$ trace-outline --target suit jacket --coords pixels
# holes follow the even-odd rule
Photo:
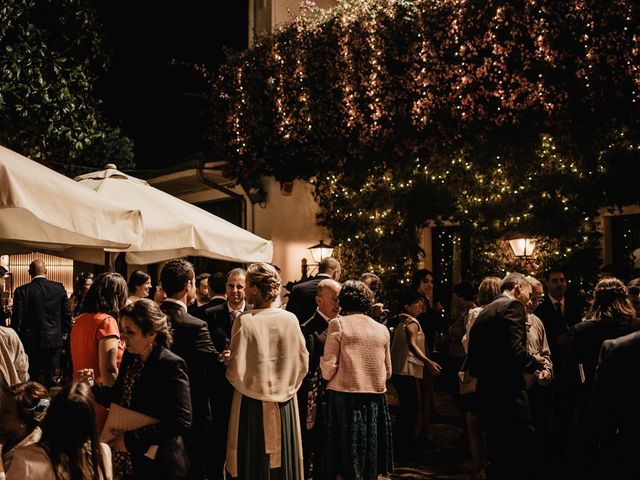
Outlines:
[[[500,295],[484,308],[475,321],[470,333],[467,362],[469,373],[478,379],[478,391],[481,395],[481,405],[495,413],[512,414],[521,418],[529,418],[528,408],[524,394],[525,388],[523,373],[535,371],[537,364],[535,360],[526,350],[526,313],[522,303],[505,295]]]
[[[134,384],[131,396],[130,409],[158,419],[160,423],[125,433],[125,446],[132,455],[135,478],[153,478],[171,480],[185,477],[189,469],[188,456],[181,436],[189,431],[192,420],[192,416],[189,383],[185,362],[166,348],[157,346],[151,353],[146,361],[139,377]],[[92,389],[97,402],[107,407],[113,402],[120,404],[122,400],[124,381],[128,367],[137,356],[125,350],[120,369],[121,373],[111,388],[96,383]],[[153,462],[143,456],[151,445],[159,445],[156,458]]]
[[[640,478],[640,464],[637,460],[637,447],[640,443],[640,395],[636,380],[640,372],[640,332],[635,332],[628,335],[604,341],[600,355],[592,398],[591,409],[591,417],[596,428],[596,438],[601,457],[601,463],[606,470],[611,472],[612,468],[619,469],[619,472],[610,473],[610,478]]]
[[[209,401],[209,378],[214,368],[222,368],[219,359],[218,351],[214,348],[206,322],[189,315],[181,305],[170,301],[164,301],[161,306],[162,311],[167,315],[173,330],[173,343],[171,350],[185,361],[189,377],[193,410],[194,427],[199,428],[204,427],[210,423],[212,419]]]
[[[557,312],[548,296],[547,295],[534,312],[542,321],[545,328],[554,365],[556,371],[563,368],[565,360],[567,348],[567,337],[566,335],[571,327],[581,322],[584,312],[584,303],[578,298],[574,296],[565,296],[564,303],[564,316]]]
[[[227,379],[225,369],[217,369],[211,377],[211,396],[213,403],[213,426],[212,430],[213,446],[211,456],[213,471],[223,472],[226,455],[226,444],[229,425],[229,420],[234,389]],[[231,335],[232,321],[227,302],[206,309],[206,319],[215,348],[219,351],[226,349],[230,341]]]
[[[585,382],[588,385],[592,385],[600,351],[605,340],[618,338],[638,330],[638,326],[631,321],[621,318],[614,321],[602,320],[598,321],[586,320],[574,326],[570,331],[571,339],[567,351],[566,362],[565,366],[567,378],[578,382],[578,364],[582,365],[586,377]]]
[[[195,317],[206,321],[206,310],[215,306],[220,305],[226,303],[225,298],[214,298],[207,303],[201,306],[197,306],[197,302],[192,304],[188,306],[187,312],[191,315],[195,316]]]
[[[60,348],[63,344],[63,337],[68,335],[71,326],[72,314],[66,290],[61,283],[51,281],[43,277],[35,278],[29,283],[17,288],[14,293],[14,299],[11,325],[18,333],[27,351],[37,350],[49,348]]]
[[[228,302],[223,303],[209,308],[206,311],[205,319],[208,325],[215,348],[221,352],[227,348],[230,341],[231,335],[232,323],[231,312],[229,311]],[[245,308],[243,311],[246,311],[246,303]]]
[[[292,288],[286,308],[286,310],[295,314],[298,319],[299,323],[303,323],[312,316],[313,316],[317,306],[315,299],[317,290],[317,287],[321,280],[331,278],[326,275],[319,275],[311,279],[296,285]]]

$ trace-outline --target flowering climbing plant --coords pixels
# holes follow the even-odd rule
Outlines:
[[[598,265],[598,234],[594,222],[599,209],[638,202],[637,187],[624,179],[639,178],[640,3],[629,0],[571,0],[563,3],[552,0],[340,0],[334,8],[325,11],[306,1],[301,15],[268,36],[260,37],[252,48],[230,57],[211,84],[214,110],[212,136],[221,157],[228,160],[226,174],[241,181],[256,182],[260,175],[274,175],[278,180],[307,179],[315,185],[316,199],[322,210],[318,221],[328,227],[345,263],[355,273],[373,269],[394,283],[405,282],[420,253],[418,235],[423,226],[452,222],[466,227],[471,236],[472,260],[469,275],[483,275],[491,265],[507,268],[499,241],[516,230],[549,242],[540,247],[537,268],[560,263],[575,268],[575,275],[591,279]]]

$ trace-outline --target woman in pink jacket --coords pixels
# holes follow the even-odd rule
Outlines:
[[[387,328],[366,315],[373,302],[373,293],[361,281],[349,280],[343,286],[339,296],[341,315],[329,323],[324,353],[321,362],[322,375],[327,382],[327,395],[326,442],[320,454],[318,469],[314,474],[315,478],[369,479],[374,480],[380,475],[387,475],[393,468],[391,430],[390,418],[385,396],[387,380],[391,377],[390,338]]]

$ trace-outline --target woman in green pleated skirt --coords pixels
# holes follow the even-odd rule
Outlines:
[[[391,436],[392,431],[389,412],[384,394],[348,393],[328,390],[327,395],[326,437],[323,441],[323,448],[320,454],[321,459],[314,471],[314,479],[333,479],[340,474],[346,479],[359,479],[376,480],[379,474],[385,475],[393,470],[393,450]]]
[[[276,432],[279,427],[280,467],[271,467],[273,453],[269,453],[271,449],[269,443],[273,440],[277,441],[278,434],[269,431],[270,425],[266,426],[267,435],[265,435],[265,402],[241,395],[236,391],[234,397],[234,406],[238,408],[237,417],[237,436],[243,440],[237,444],[236,460],[237,464],[237,476],[231,478],[263,480],[304,480],[303,473],[300,432],[296,396],[286,402],[278,403],[272,403],[267,409],[273,406],[277,411],[274,418],[278,425],[274,425]],[[232,420],[235,415],[232,411]]]
[[[242,480],[304,480],[301,435],[296,393],[308,369],[308,353],[296,315],[271,305],[280,290],[280,280],[277,272],[271,265],[260,263],[248,267],[246,278],[246,301],[254,305],[254,309],[244,313],[234,320],[232,327],[229,358],[227,368],[227,378],[235,389],[230,415],[225,468],[230,478]]]

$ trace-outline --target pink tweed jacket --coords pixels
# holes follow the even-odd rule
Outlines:
[[[387,328],[364,314],[356,314],[337,318],[329,323],[324,351],[320,364],[323,378],[328,380],[327,389],[343,392],[360,393],[384,393],[386,389],[386,380],[390,378],[392,371],[390,352],[390,336]]]

